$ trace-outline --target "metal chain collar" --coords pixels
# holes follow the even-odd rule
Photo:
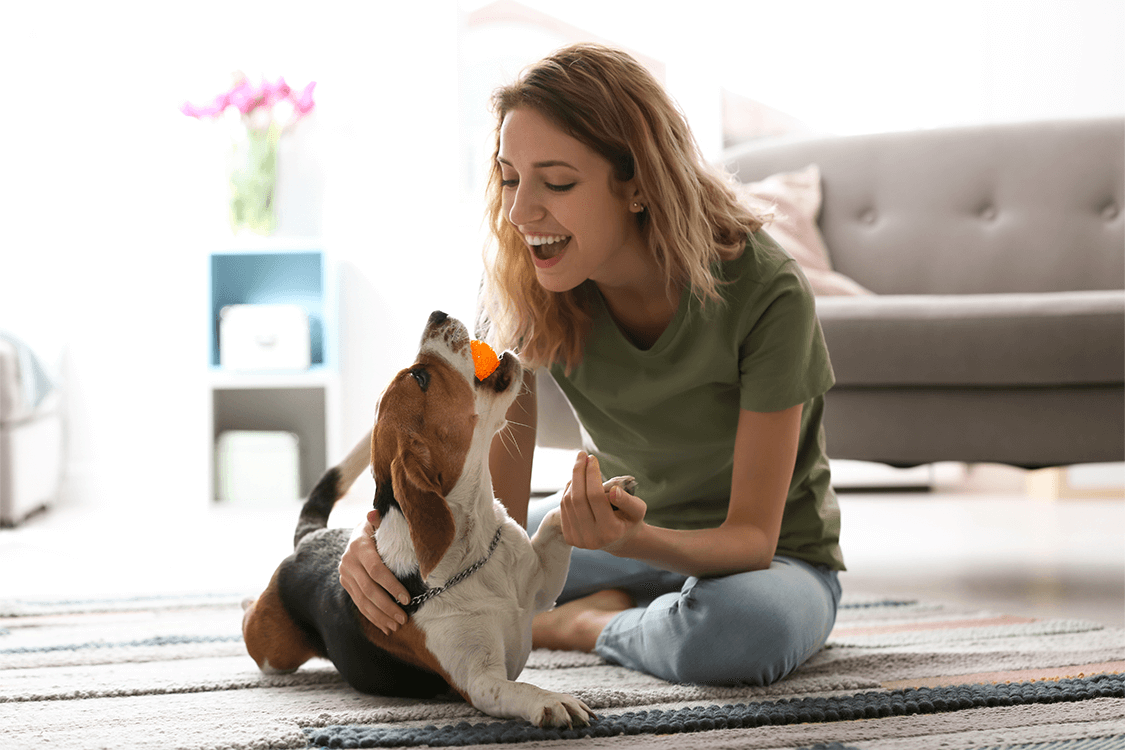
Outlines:
[[[408,607],[416,609],[426,602],[465,580],[486,564],[491,557],[498,545],[502,534],[503,526],[499,526],[490,545],[487,555],[472,565],[448,580],[442,587],[430,588],[421,594],[413,597]]]

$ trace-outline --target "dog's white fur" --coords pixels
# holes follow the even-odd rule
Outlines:
[[[486,555],[498,528],[502,529],[499,543],[490,560],[473,575],[424,604],[412,617],[414,624],[426,634],[425,646],[443,667],[456,688],[478,709],[493,716],[525,719],[539,726],[586,725],[594,714],[584,703],[572,697],[515,681],[525,665],[532,646],[532,617],[552,607],[566,580],[571,548],[564,540],[558,509],[549,514],[530,541],[524,529],[509,516],[504,506],[494,498],[488,462],[493,437],[506,426],[506,413],[520,391],[523,367],[515,367],[515,382],[501,394],[485,387],[474,387],[477,421],[461,475],[446,500],[456,526],[453,542],[426,579],[427,586],[438,587]],[[405,516],[392,510],[376,529],[376,545],[387,567],[401,577],[418,570],[418,559]],[[433,355],[447,363],[473,387],[475,374],[465,326],[452,319],[456,335],[428,333],[419,353]]]

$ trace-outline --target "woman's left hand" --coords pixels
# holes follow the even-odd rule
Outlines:
[[[572,546],[585,549],[601,549],[616,555],[624,551],[632,537],[642,528],[647,505],[640,499],[613,485],[608,491],[602,481],[599,463],[594,456],[579,452],[573,471],[572,479],[565,490],[560,506],[564,539]]]

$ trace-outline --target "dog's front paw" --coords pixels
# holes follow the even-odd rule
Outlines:
[[[638,484],[634,477],[626,475],[612,478],[603,483],[603,487],[607,493],[614,487],[619,487],[628,494],[635,495]]]
[[[556,532],[561,535],[562,531],[562,513],[560,508],[556,507],[551,509],[540,523],[539,530],[549,530],[552,532]]]
[[[531,706],[529,721],[540,728],[559,727],[588,726],[595,715],[583,702],[569,695],[544,691],[537,700],[535,705]]]

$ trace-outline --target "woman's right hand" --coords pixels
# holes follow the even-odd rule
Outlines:
[[[373,510],[368,513],[367,520],[354,530],[339,564],[340,582],[362,614],[388,636],[406,622],[407,616],[400,603],[404,605],[410,602],[410,594],[383,562],[377,550],[374,539],[374,531],[379,525],[379,513]]]

